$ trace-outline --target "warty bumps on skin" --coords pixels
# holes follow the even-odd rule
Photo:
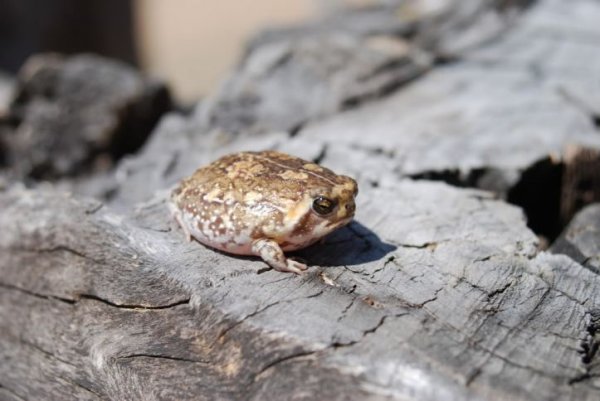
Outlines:
[[[285,257],[284,251],[292,251],[307,247],[352,220],[355,210],[355,197],[358,192],[357,184],[352,178],[337,174],[312,162],[276,151],[242,152],[225,156],[200,169],[182,181],[172,193],[169,204],[172,213],[189,240],[193,238],[206,245],[227,253],[259,256],[277,271],[300,273],[308,267],[304,264]]]

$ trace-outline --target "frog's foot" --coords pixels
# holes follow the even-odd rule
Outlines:
[[[286,272],[291,272],[297,274],[301,274],[307,269],[307,265],[304,264],[291,259],[287,259],[279,245],[275,241],[268,239],[260,239],[254,241],[252,245],[252,251],[255,255],[260,256],[263,260],[277,271]]]
[[[309,267],[305,264],[291,259],[287,259],[287,264],[286,269],[281,271],[292,272],[298,274],[302,274]]]
[[[183,231],[186,238],[188,242],[192,242],[192,236],[186,225],[183,222],[181,213],[178,209],[172,212],[173,219],[174,218]]]

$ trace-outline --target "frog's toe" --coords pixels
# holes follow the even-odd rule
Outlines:
[[[296,274],[302,274],[308,267],[307,265],[297,261],[291,259],[287,259],[286,267],[285,271],[292,272]]]

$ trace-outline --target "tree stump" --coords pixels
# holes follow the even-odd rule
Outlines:
[[[579,254],[560,246],[562,239],[578,235],[578,217],[547,253],[544,244],[559,235],[566,152],[569,146],[600,150],[600,136],[595,121],[596,88],[580,89],[598,77],[598,70],[586,67],[600,60],[595,40],[599,37],[600,3],[590,0],[567,2],[540,0],[519,11],[519,18],[495,2],[457,2],[442,11],[399,29],[373,31],[373,18],[389,18],[389,11],[342,14],[323,25],[272,32],[255,40],[223,89],[199,105],[191,115],[167,114],[139,152],[122,160],[112,174],[26,188],[14,182],[0,194],[0,398],[10,400],[48,399],[239,400],[325,399],[340,400],[596,400],[600,395],[597,352],[600,321],[600,277],[590,258],[598,253],[589,240],[575,241]],[[261,260],[221,254],[194,242],[187,243],[164,204],[172,185],[201,165],[231,151],[277,149],[310,159],[359,180],[356,221],[297,254],[311,266],[306,274],[299,276],[269,270]],[[491,17],[496,23],[482,41],[473,39]],[[600,229],[597,218],[580,217],[589,223],[589,234]],[[415,63],[415,54],[423,54],[428,64]],[[365,23],[363,31],[345,20]],[[411,51],[399,53],[398,44],[406,44]],[[583,68],[576,56],[588,58]]]

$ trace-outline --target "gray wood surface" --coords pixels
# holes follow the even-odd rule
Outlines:
[[[553,244],[550,250],[555,253],[560,253],[568,255],[574,260],[580,263],[591,270],[596,274],[600,274],[600,204],[596,203],[588,206],[578,213],[565,229],[561,235]]]
[[[7,115],[9,108],[10,102],[12,98],[15,86],[15,82],[13,78],[6,74],[0,71],[0,119]]]
[[[589,0],[568,2],[539,0],[478,45],[443,47],[437,39],[410,49],[429,56],[431,65],[388,94],[356,81],[357,73],[389,61],[389,53],[373,58],[372,42],[353,38],[346,49],[325,79],[310,78],[331,45],[329,30],[306,36],[298,29],[280,42],[271,37],[256,40],[224,89],[187,116],[168,114],[139,153],[123,160],[113,175],[27,189],[16,183],[0,193],[0,400],[56,399],[231,400],[335,399],[339,400],[597,400],[600,396],[597,349],[600,339],[600,279],[595,268],[570,250],[575,246],[585,255],[597,253],[593,237],[599,228],[596,208],[584,209],[564,234],[574,246],[560,249],[562,235],[547,253],[543,240],[526,225],[531,211],[507,203],[520,195],[542,210],[553,190],[560,199],[561,188],[534,187],[539,199],[522,190],[548,174],[541,164],[562,173],[568,145],[600,150],[600,134],[594,122],[594,88],[578,93],[579,85],[597,81],[600,73],[591,68],[579,75],[580,57],[594,58],[592,38],[600,38],[600,2]],[[202,164],[231,151],[269,149],[285,150],[356,177],[360,188],[355,221],[317,245],[296,254],[311,266],[305,276],[277,273],[255,258],[233,257],[187,241],[170,218],[165,203],[170,186]],[[279,56],[280,43],[292,57],[270,66],[287,73],[261,74],[255,101],[246,107],[239,86]],[[470,15],[457,9],[431,26],[451,26],[448,35],[467,38],[476,25],[453,23],[452,17]],[[413,40],[378,31],[379,48]],[[373,93],[352,104],[340,107],[348,93]],[[329,102],[311,104],[319,87]],[[302,95],[295,113],[290,113],[292,96]],[[451,63],[434,61],[442,54],[458,58]],[[498,14],[490,4],[476,15]],[[228,111],[224,95],[230,96],[235,107]],[[588,226],[586,233],[577,228],[582,218]]]

